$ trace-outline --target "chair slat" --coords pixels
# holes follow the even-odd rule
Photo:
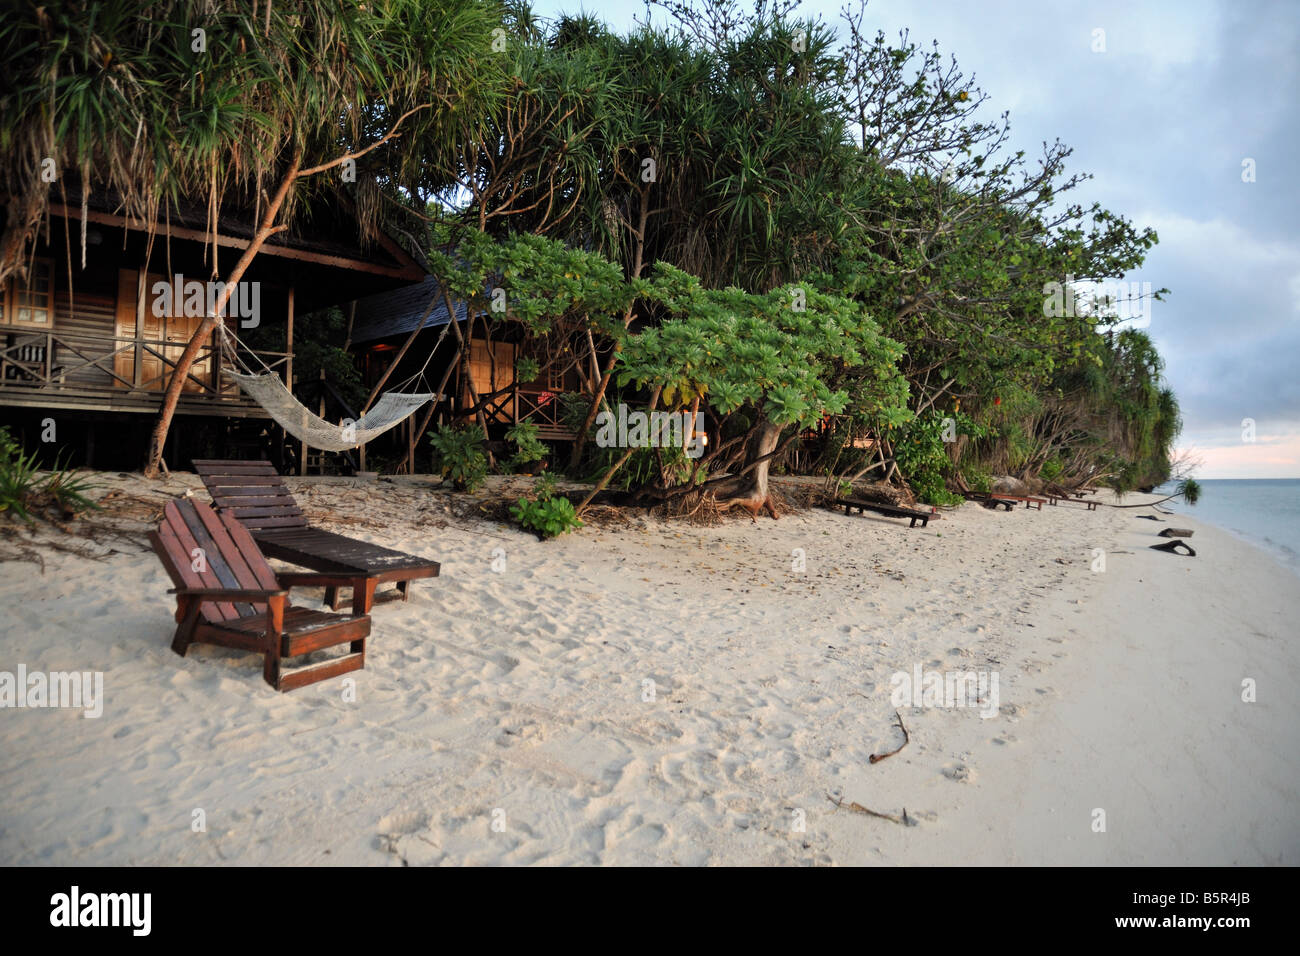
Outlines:
[[[174,535],[179,542],[185,567],[190,569],[197,578],[197,583],[189,582],[182,586],[206,587],[210,588],[226,586],[218,579],[207,553],[213,549],[208,545],[199,543],[182,513],[182,502],[174,501],[166,505],[164,524]],[[201,608],[202,616],[207,620],[218,622],[239,617],[241,613],[231,601],[219,602],[204,602]],[[192,571],[193,553],[196,548],[203,548],[205,571]],[[184,502],[192,512],[192,502]]]
[[[241,587],[253,589],[278,587],[274,574],[264,556],[254,546],[250,549],[241,548],[231,535],[229,528],[210,508],[195,509],[208,532],[218,544],[227,565],[235,576]],[[260,609],[264,605],[256,605]]]
[[[192,502],[187,502],[188,507],[178,509],[181,516],[198,546],[204,550],[206,564],[209,570],[216,578],[215,586],[230,589],[242,589],[248,586],[242,583],[226,562],[226,554],[205,526]],[[265,605],[246,602],[236,602],[235,607],[238,617],[243,617],[264,609]]]
[[[216,516],[235,545],[243,554],[256,559],[249,562],[260,587],[269,589],[280,587],[276,575],[246,528],[235,518],[224,515]]]

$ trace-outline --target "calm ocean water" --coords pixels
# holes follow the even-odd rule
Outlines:
[[[1194,508],[1179,500],[1166,503],[1163,507],[1218,526],[1270,552],[1283,564],[1300,576],[1300,479],[1197,479],[1203,489],[1200,500]],[[1156,490],[1167,494],[1174,489],[1171,484]]]

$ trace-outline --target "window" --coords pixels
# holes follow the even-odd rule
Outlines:
[[[38,259],[31,266],[26,282],[16,279],[10,283],[6,295],[0,297],[0,322],[15,326],[44,329],[52,327],[53,309],[53,275],[50,260]]]

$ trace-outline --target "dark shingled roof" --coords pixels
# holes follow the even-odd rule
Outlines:
[[[410,333],[418,326],[431,301],[437,302],[424,325],[425,329],[436,328],[446,324],[449,318],[438,284],[433,276],[429,276],[422,282],[402,287],[388,292],[375,294],[358,300],[353,325],[351,341],[358,344]],[[464,302],[453,300],[457,321],[466,319],[466,306]]]

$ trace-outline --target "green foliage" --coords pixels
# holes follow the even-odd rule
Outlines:
[[[951,469],[952,463],[944,440],[945,422],[943,417],[932,411],[901,427],[893,445],[898,466],[919,500],[933,504],[952,504],[960,502],[962,498],[946,490],[945,476]]]
[[[484,482],[488,468],[482,433],[476,427],[466,426],[457,428],[441,425],[429,437],[435,451],[435,464],[444,478],[449,478],[457,491],[476,491]]]
[[[30,242],[52,192],[40,176],[42,158],[52,157],[59,174],[74,169],[90,179],[83,189],[117,195],[125,207],[141,213],[182,197],[215,214],[272,192],[292,156],[300,152],[303,169],[367,148],[404,115],[400,138],[357,158],[354,199],[371,236],[384,189],[393,197],[444,186],[460,168],[453,146],[459,133],[496,107],[508,88],[505,59],[489,52],[502,17],[498,5],[478,0],[355,2],[348,0],[284,0],[259,11],[244,0],[163,0],[145,5],[132,0],[28,2],[0,19],[0,56],[8,71],[0,102],[6,129],[0,140],[0,165],[11,177],[9,199],[25,213],[10,218],[9,228]],[[301,223],[312,220],[312,200],[337,187],[338,175],[305,180],[291,206]],[[203,29],[204,48],[196,52],[193,31]]]
[[[4,426],[0,426],[0,513],[9,513],[27,521],[32,520],[28,510],[29,500],[36,490],[39,483],[35,454],[26,454]]]
[[[541,370],[539,364],[536,359],[529,357],[524,357],[516,360],[515,368],[516,380],[521,384],[528,384],[534,382],[539,378]]]
[[[68,517],[87,510],[98,510],[99,506],[86,495],[94,487],[87,476],[78,474],[61,462],[58,455],[50,472],[43,480],[38,476],[39,466],[35,453],[27,454],[4,426],[0,426],[0,513],[7,512],[27,522],[33,521],[33,512],[51,505],[56,508],[60,516]]]
[[[583,526],[571,501],[567,498],[556,494],[554,476],[547,475],[537,480],[533,499],[521,498],[510,510],[512,516],[523,528],[535,532],[543,539],[553,538]]]
[[[963,466],[962,472],[969,487],[974,491],[985,493],[991,491],[992,478],[991,473],[987,470],[974,463],[970,463]]]
[[[1050,458],[1043,463],[1039,470],[1039,477],[1048,482],[1055,482],[1061,475],[1064,467],[1058,458]]]
[[[508,464],[510,468],[517,471],[528,465],[543,459],[548,452],[547,446],[538,438],[539,426],[534,423],[525,421],[516,424],[506,432],[506,438],[516,444],[516,452]]]
[[[1198,482],[1188,477],[1180,482],[1178,488],[1178,493],[1189,505],[1194,506],[1198,503],[1202,493],[1202,487]]]
[[[756,295],[739,289],[705,290],[697,279],[661,261],[645,291],[647,299],[667,311],[669,318],[628,338],[619,357],[618,384],[660,385],[662,401],[670,407],[701,397],[721,416],[746,408],[777,425],[811,425],[827,414],[842,414],[848,405],[849,394],[828,387],[831,369],[840,366],[867,365],[876,387],[860,399],[873,402],[872,412],[900,406],[906,387],[893,368],[900,354],[897,343],[883,337],[860,304],[820,290],[813,281]]]

